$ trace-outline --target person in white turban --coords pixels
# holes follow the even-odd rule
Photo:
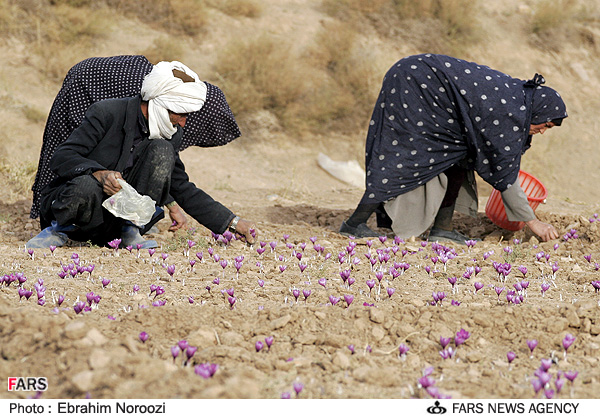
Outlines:
[[[72,132],[68,139],[56,148],[49,165],[57,177],[42,190],[40,204],[41,225],[46,227],[25,245],[29,248],[44,248],[63,245],[70,239],[104,245],[119,238],[123,247],[151,248],[159,246],[155,240],[143,240],[142,235],[164,216],[161,206],[167,207],[172,221],[171,232],[187,226],[184,211],[217,235],[228,230],[250,243],[254,242],[256,234],[251,222],[242,219],[190,182],[183,163],[179,157],[183,130],[189,113],[200,111],[207,99],[207,86],[195,73],[181,62],[159,62],[143,80],[140,96],[104,100],[90,105],[80,126]],[[152,220],[140,227],[113,215],[102,207],[102,202],[122,189],[119,180],[126,180],[139,194],[149,196],[157,203],[157,210]]]

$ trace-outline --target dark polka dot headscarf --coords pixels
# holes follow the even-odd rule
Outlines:
[[[56,148],[67,139],[73,130],[82,122],[85,112],[91,104],[104,99],[128,97],[139,94],[143,79],[152,69],[153,65],[143,56],[92,57],[80,62],[70,69],[63,82],[62,86],[53,103],[45,128],[36,178],[33,187],[33,201],[30,218],[38,218],[41,192],[45,186],[56,177],[49,169],[49,162]],[[190,146],[210,147],[224,145],[232,141],[241,135],[238,125],[222,91],[216,86],[207,83],[207,100],[200,111],[191,113],[186,121],[180,151]]]
[[[361,202],[367,204],[384,202],[422,186],[455,164],[460,164],[476,172],[495,189],[503,192],[517,180],[522,153],[530,147],[529,126],[539,119],[543,122],[566,117],[566,107],[557,92],[541,85],[545,81],[539,75],[528,81],[517,79],[486,66],[443,55],[423,54],[403,58],[391,67],[384,77],[380,93],[374,108],[367,135],[365,160],[366,172],[366,190]]]

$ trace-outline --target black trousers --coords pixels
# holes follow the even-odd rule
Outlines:
[[[120,237],[122,227],[126,221],[113,215],[102,207],[102,203],[108,196],[103,192],[102,185],[92,174],[77,177],[62,184],[57,187],[45,190],[41,200],[41,225],[43,229],[55,219],[60,226],[76,225],[79,229],[68,233],[70,238],[80,241],[90,241],[97,245],[106,245],[107,242]],[[163,206],[169,195],[171,176],[175,162],[175,153],[170,143],[162,138],[143,142],[135,152],[138,156],[134,165],[123,173],[123,178],[141,194],[150,196],[158,206]]]

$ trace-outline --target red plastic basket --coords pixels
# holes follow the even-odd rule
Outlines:
[[[495,224],[505,229],[512,231],[516,231],[520,230],[525,226],[525,222],[513,222],[508,220],[500,192],[494,189],[489,198],[485,208],[485,212],[488,218]],[[534,210],[547,198],[547,191],[543,184],[534,176],[524,171],[519,171],[519,182],[527,197],[530,207]]]

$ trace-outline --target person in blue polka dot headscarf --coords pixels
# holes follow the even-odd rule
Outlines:
[[[212,146],[225,144],[241,135],[223,94],[218,88],[200,80],[197,74],[179,61],[161,62],[153,66],[141,55],[86,59],[71,69],[54,103],[47,123],[34,191],[34,203],[31,216],[40,215],[41,232],[26,243],[27,248],[44,248],[63,245],[70,239],[104,245],[117,238],[122,247],[155,248],[158,242],[141,238],[163,215],[162,206],[166,207],[172,222],[169,231],[187,227],[186,213],[218,235],[228,230],[247,242],[254,242],[256,234],[252,223],[237,216],[192,183],[179,156],[180,151],[191,145]],[[140,194],[150,197],[157,204],[155,216],[139,225],[106,209],[107,202],[114,206],[115,195],[124,187],[124,180]]]
[[[546,81],[539,74],[527,81],[517,79],[483,65],[443,55],[423,54],[403,58],[391,67],[385,76],[371,119],[366,141],[366,190],[356,210],[341,226],[340,233],[359,237],[378,236],[365,224],[373,212],[378,213],[378,225],[391,227],[396,235],[405,238],[422,234],[429,229],[429,240],[451,241],[464,244],[467,238],[452,227],[454,209],[474,214],[478,211],[474,172],[500,192],[510,221],[524,221],[535,234],[545,241],[557,238],[558,234],[554,227],[537,219],[517,181],[522,154],[530,147],[532,135],[560,125],[567,116],[566,107],[561,97],[554,89],[541,85]]]
[[[58,145],[65,141],[77,126],[82,122],[85,113],[91,104],[105,99],[130,97],[140,93],[143,79],[154,67],[145,56],[137,55],[121,55],[116,56],[88,58],[74,65],[68,72],[50,110],[44,132],[37,173],[33,187],[33,200],[30,217],[34,219],[39,216],[41,190],[57,176],[49,168],[49,161]],[[180,151],[190,146],[210,147],[224,145],[241,136],[237,123],[222,91],[216,86],[206,82],[207,90],[207,99],[205,105],[197,112],[191,113],[183,130],[183,136]]]

